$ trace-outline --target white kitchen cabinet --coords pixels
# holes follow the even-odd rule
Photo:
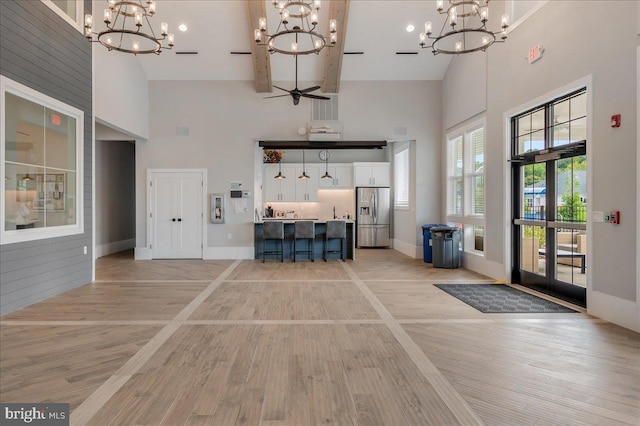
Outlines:
[[[295,200],[299,202],[314,202],[318,200],[318,191],[319,169],[317,165],[311,165],[307,164],[305,168],[306,170],[306,174],[310,177],[307,179],[300,179],[297,177],[303,174],[303,165],[296,165],[295,184]]]
[[[353,189],[353,166],[350,164],[336,164],[328,166],[328,174],[333,177],[330,179],[321,179],[327,169],[325,166],[320,166],[320,172],[318,178],[318,185],[319,189]]]
[[[296,184],[297,178],[295,165],[282,165],[281,169],[283,175],[287,178],[281,179],[274,178],[280,170],[278,164],[265,164],[263,170],[263,202],[292,202],[296,201]]]
[[[376,162],[378,163],[354,163],[354,178],[356,187],[390,187],[391,183],[390,172],[390,163]]]

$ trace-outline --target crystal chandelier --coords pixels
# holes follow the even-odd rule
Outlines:
[[[280,13],[280,22],[274,34],[267,34],[267,22],[265,17],[259,18],[258,28],[254,30],[254,41],[260,45],[267,45],[270,53],[274,52],[291,55],[304,55],[313,53],[318,54],[325,46],[332,47],[337,43],[337,24],[335,19],[329,20],[330,34],[327,38],[315,31],[318,23],[318,14],[321,4],[321,0],[308,1],[272,0],[273,5]]]
[[[106,25],[107,29],[100,32],[93,32],[93,17],[89,14],[85,15],[85,36],[89,41],[102,43],[108,50],[115,50],[136,55],[153,53],[158,54],[164,49],[171,49],[174,45],[174,35],[168,32],[168,23],[161,23],[161,37],[156,36],[148,19],[156,13],[156,2],[152,0],[145,0],[145,6],[142,0],[132,0],[126,1],[108,0],[108,8],[104,9],[103,20]],[[146,33],[141,29],[145,22],[149,29]]]
[[[459,54],[485,50],[496,42],[503,42],[507,39],[506,31],[509,21],[507,14],[502,15],[501,30],[494,32],[485,28],[489,17],[489,0],[449,0],[449,6],[444,12],[444,0],[437,0],[436,8],[439,13],[448,15],[438,36],[432,36],[432,25],[430,21],[425,23],[425,32],[420,34],[419,44],[422,48],[431,47],[434,55],[441,53],[448,54]],[[433,40],[430,44],[427,40]]]

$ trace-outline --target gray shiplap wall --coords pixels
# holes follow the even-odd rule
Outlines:
[[[51,97],[84,111],[84,233],[79,235],[11,244],[0,245],[0,316],[49,297],[90,282],[92,275],[92,110],[92,61],[91,46],[79,31],[65,21],[40,1],[30,1],[0,0],[0,74]],[[91,0],[84,0],[85,13],[91,13]],[[88,255],[83,254],[84,245],[88,247]]]

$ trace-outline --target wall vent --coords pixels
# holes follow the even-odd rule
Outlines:
[[[189,127],[183,126],[180,126],[176,127],[176,136],[189,136]]]
[[[312,99],[312,121],[336,121],[339,119],[338,110],[338,94],[328,95],[323,93],[322,96],[326,96],[330,98],[329,100]]]

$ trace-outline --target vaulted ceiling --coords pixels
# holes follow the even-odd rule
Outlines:
[[[177,1],[157,0],[157,14],[151,19],[152,25],[159,27],[160,22],[168,22],[170,29],[176,35],[176,44],[173,50],[163,51],[161,55],[142,55],[138,57],[150,80],[232,80],[255,81],[257,92],[270,92],[272,81],[294,81],[294,57],[286,55],[265,53],[264,47],[256,46],[253,40],[253,29],[257,27],[257,18],[266,12],[269,30],[275,29],[279,20],[279,15],[269,0],[181,0]],[[339,44],[333,48],[325,48],[320,54],[299,56],[299,80],[319,83],[325,92],[339,92],[339,81],[416,80],[441,80],[451,58],[445,55],[433,56],[430,49],[421,49],[418,44],[418,35],[427,19],[433,21],[436,28],[444,19],[435,11],[435,1],[353,0],[323,0],[320,12],[320,32],[326,35],[330,14],[339,17]],[[107,2],[103,0],[93,0],[94,15],[99,16]],[[187,24],[187,32],[179,32],[178,24]],[[416,28],[412,33],[405,31],[410,23]],[[197,55],[186,55],[179,52],[197,52]]]

